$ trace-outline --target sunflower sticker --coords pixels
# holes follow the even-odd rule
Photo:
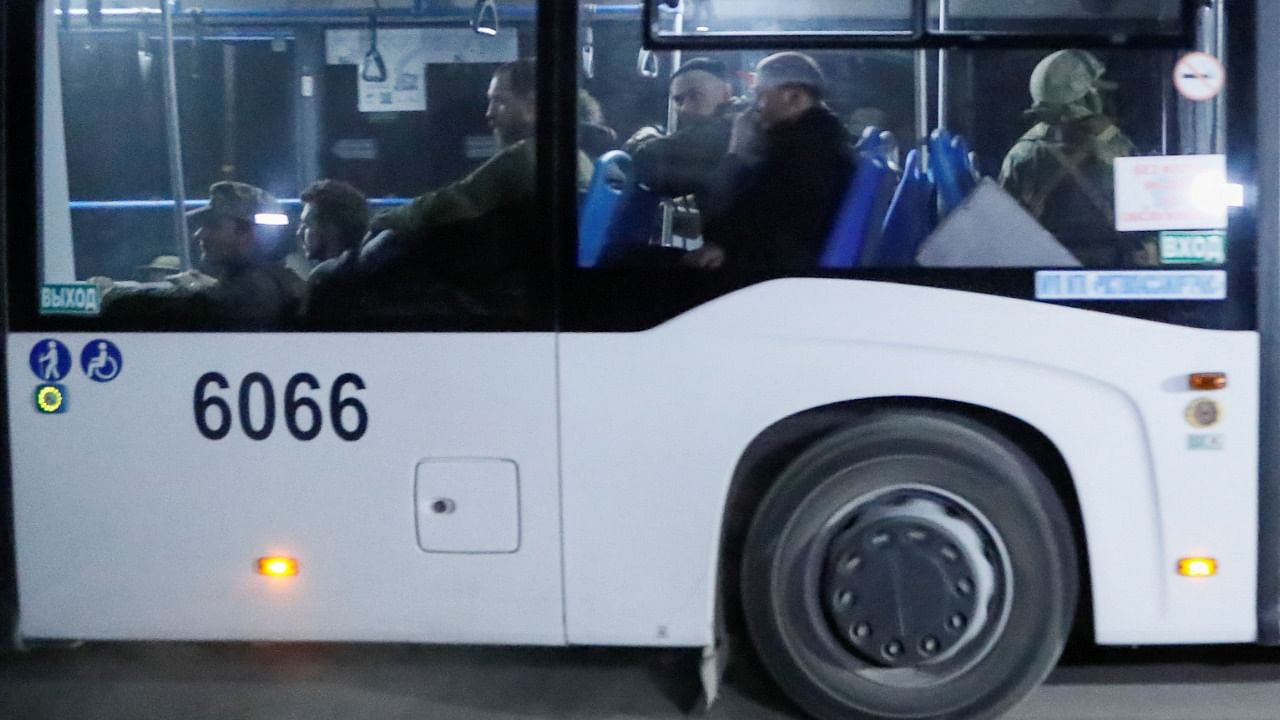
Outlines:
[[[60,414],[66,411],[66,389],[63,385],[49,383],[37,387],[34,396],[36,408],[41,414]]]

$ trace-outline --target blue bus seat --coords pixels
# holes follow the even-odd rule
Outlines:
[[[976,169],[976,165],[974,155],[971,151],[967,141],[963,135],[956,135],[951,142],[952,160],[953,165],[958,169],[958,180],[963,197],[967,198],[976,189],[979,178],[979,174]]]
[[[978,178],[974,161],[967,142],[962,135],[953,135],[948,130],[940,128],[931,133],[929,144],[929,172],[936,186],[940,202],[940,212],[944,217],[961,204],[976,188]]]
[[[827,269],[846,269],[858,266],[865,244],[878,240],[883,221],[897,178],[891,167],[892,154],[896,152],[896,141],[892,134],[868,127],[857,147],[858,163],[820,259],[820,267]]]
[[[882,137],[883,134],[879,128],[875,126],[868,126],[864,130],[861,136],[856,143],[856,150],[861,155],[868,155],[873,157],[877,157],[881,155],[886,138]]]
[[[611,151],[601,156],[595,163],[593,176],[580,212],[577,262],[579,267],[591,268],[597,265],[608,241],[617,212],[628,189],[634,186],[631,157],[623,151]]]
[[[658,220],[661,207],[662,197],[639,184],[633,183],[626,188],[616,210],[605,239],[604,249],[598,260],[600,264],[607,264],[612,260],[625,256],[628,251],[648,245],[654,234],[659,231]]]
[[[891,131],[884,130],[871,126],[866,129],[862,138],[857,145],[857,150],[860,155],[872,157],[881,160],[896,175],[900,170],[900,150],[897,138]]]
[[[938,128],[931,133],[928,143],[928,171],[937,189],[940,207],[940,214],[944,216],[962,203],[965,196],[961,168],[956,165],[952,134],[944,128]]]
[[[908,153],[904,163],[903,174],[890,203],[885,219],[879,241],[869,245],[864,249],[861,265],[879,267],[909,266],[914,264],[916,253],[936,224],[935,188],[933,182],[923,166],[920,151],[915,148]]]

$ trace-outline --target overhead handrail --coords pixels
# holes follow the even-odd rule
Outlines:
[[[207,21],[230,20],[325,20],[339,18],[353,20],[367,20],[368,8],[292,8],[273,9],[253,8],[201,8],[183,9],[173,14],[175,20],[189,20],[199,13]],[[382,8],[378,13],[381,19],[429,19],[467,21],[472,17],[470,11],[454,7],[419,4],[418,7]],[[634,19],[642,14],[641,4],[611,5],[589,4],[583,6],[583,10],[599,18],[619,18]],[[137,18],[146,16],[159,17],[161,13],[156,8],[134,7],[130,8],[103,8],[101,13],[104,20]],[[503,4],[503,18],[530,21],[537,18],[537,5],[533,3]],[[89,18],[86,8],[69,8],[54,10],[64,23],[72,19]]]
[[[637,71],[643,77],[651,79],[659,77],[660,73],[660,66],[657,54],[647,49],[643,49],[639,51],[637,59]]]
[[[172,209],[175,205],[174,200],[124,200],[102,201],[72,201],[68,204],[71,210],[88,211],[127,210],[163,210]],[[413,198],[370,198],[367,203],[372,207],[395,207],[410,204]],[[184,200],[183,205],[185,210],[197,209],[208,205],[209,200]],[[283,207],[300,208],[304,202],[298,198],[277,199]]]

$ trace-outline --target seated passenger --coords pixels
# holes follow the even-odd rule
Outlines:
[[[302,305],[302,315],[310,320],[334,320],[348,315],[359,302],[359,275],[357,267],[359,248],[368,228],[369,216],[367,200],[364,194],[350,184],[336,180],[320,180],[307,187],[300,196],[303,203],[297,234],[307,259],[318,263],[310,272]]]
[[[670,87],[671,99],[678,111],[679,129],[668,136],[658,127],[643,127],[625,143],[623,149],[632,156],[637,181],[654,192],[669,197],[693,196],[701,207],[706,204],[712,176],[728,151],[735,114],[746,109],[745,103],[734,98],[729,73],[724,63],[706,58],[695,58],[683,64],[673,75]]]
[[[182,272],[181,259],[176,255],[159,255],[152,259],[151,263],[137,267],[140,274],[139,280],[144,283],[165,283],[169,277]]]
[[[618,148],[617,132],[607,125],[602,107],[599,101],[584,89],[578,89],[578,144],[581,150],[593,159]]]
[[[757,274],[782,275],[814,271],[853,174],[855,163],[850,141],[841,122],[824,104],[824,78],[816,62],[806,55],[789,51],[764,58],[757,67],[756,98],[753,109],[734,120],[728,154],[716,174],[716,207],[705,220],[706,244],[686,257],[689,264],[706,269],[725,267]]]
[[[1147,247],[1145,236],[1123,235],[1115,230],[1114,183],[1114,159],[1136,154],[1135,145],[1104,112],[1103,92],[1117,87],[1104,79],[1105,65],[1091,53],[1079,49],[1053,53],[1038,64],[1030,79],[1030,90],[1034,105],[1024,115],[1038,123],[1018,140],[1005,157],[999,184],[1019,201],[1048,231],[1087,267],[1119,267],[1157,263],[1155,249]]]
[[[491,79],[486,116],[501,146],[500,152],[462,180],[417,197],[412,203],[375,216],[360,254],[360,272],[387,289],[396,289],[405,302],[416,302],[426,277],[459,290],[477,300],[468,312],[507,314],[518,313],[527,278],[538,255],[536,246],[536,128],[537,106],[536,63],[530,59],[501,65]],[[579,189],[584,191],[591,174],[591,163],[582,152],[578,153]]]
[[[197,224],[193,238],[199,248],[202,263],[213,275],[194,270],[170,276],[165,287],[111,287],[110,281],[98,281],[107,287],[103,299],[103,316],[137,321],[161,321],[167,323],[207,325],[223,324],[234,327],[276,327],[290,322],[296,315],[303,290],[303,281],[297,274],[268,259],[273,249],[268,228],[277,226],[262,223],[262,214],[282,215],[281,208],[274,198],[259,188],[244,183],[223,181],[211,185],[209,205],[186,214]]]

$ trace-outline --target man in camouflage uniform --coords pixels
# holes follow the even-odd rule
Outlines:
[[[1150,250],[1144,237],[1119,234],[1115,228],[1114,187],[1114,159],[1136,154],[1136,147],[1104,112],[1102,92],[1117,88],[1114,84],[1102,79],[1106,67],[1093,54],[1080,50],[1065,50],[1051,54],[1037,65],[1029,82],[1034,105],[1025,114],[1038,123],[1018,140],[1004,160],[999,183],[1087,267],[1121,267],[1149,264]]]
[[[103,316],[137,322],[239,328],[276,328],[294,321],[304,289],[303,279],[271,257],[273,246],[272,231],[280,229],[274,220],[285,216],[275,197],[247,183],[223,181],[211,185],[209,205],[187,213],[196,226],[194,235],[203,263],[212,275],[193,270],[169,276],[163,286],[115,284],[100,278],[94,280],[105,289]]]
[[[410,204],[379,214],[371,222],[369,235],[359,253],[358,271],[368,284],[379,289],[387,310],[399,308],[413,316],[434,312],[508,315],[521,312],[528,275],[540,256],[536,201],[537,158],[536,135],[537,103],[536,62],[528,59],[507,63],[496,70],[489,85],[486,117],[502,149],[465,178],[415,198]],[[590,162],[582,152],[578,153],[579,190],[585,191],[592,171]]]

